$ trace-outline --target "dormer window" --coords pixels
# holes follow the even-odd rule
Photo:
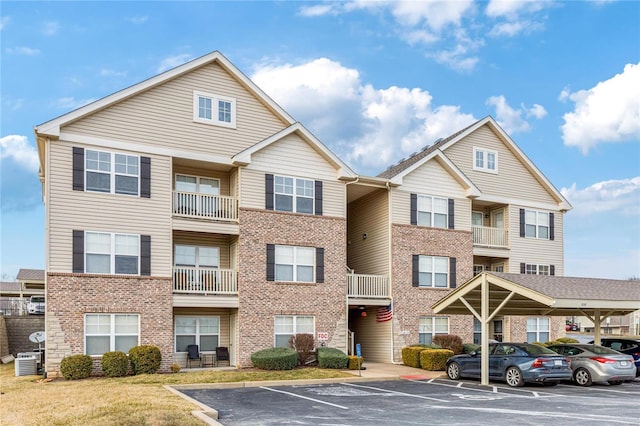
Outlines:
[[[492,173],[498,173],[498,152],[474,147],[473,152],[474,157],[473,162],[473,169],[475,170],[487,172]]]
[[[232,128],[236,128],[236,99],[203,92],[194,91],[194,105],[193,120],[197,122]]]

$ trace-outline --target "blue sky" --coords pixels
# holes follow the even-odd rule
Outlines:
[[[4,279],[15,276],[19,268],[44,268],[44,213],[33,127],[85,104],[217,49],[360,174],[376,175],[395,162],[487,115],[492,115],[575,208],[565,216],[565,275],[624,279],[640,276],[640,1],[438,2],[414,1],[294,2],[49,2],[0,2],[1,72],[1,273]]]

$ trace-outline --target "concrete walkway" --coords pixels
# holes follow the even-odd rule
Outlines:
[[[418,368],[409,367],[401,364],[380,363],[366,362],[364,364],[365,370],[360,371],[356,370],[343,370],[346,372],[369,379],[379,379],[384,380],[405,378],[420,379],[429,379],[433,378],[446,377],[446,373],[443,371],[430,371]]]

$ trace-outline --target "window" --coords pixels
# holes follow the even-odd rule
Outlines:
[[[482,325],[480,321],[476,318],[474,316],[473,321],[473,343],[479,345],[481,344],[482,330]]]
[[[445,257],[425,256],[419,255],[419,287],[425,287],[448,288],[449,258]]]
[[[448,228],[448,207],[449,203],[448,199],[430,196],[418,195],[417,200],[417,224],[421,226],[425,226],[441,228]]]
[[[233,128],[236,128],[236,100],[233,98],[215,95],[202,92],[194,91],[194,121],[204,123]]]
[[[549,226],[550,222],[549,217],[549,213],[530,210],[525,210],[525,236],[530,238],[549,239]]]
[[[275,281],[303,282],[315,282],[314,275],[316,249],[311,247],[285,246],[275,245]]]
[[[275,210],[280,211],[314,214],[314,181],[305,179],[281,176],[274,176]]]
[[[90,355],[101,355],[106,352],[117,351],[128,353],[129,349],[139,344],[139,314],[85,314],[85,354]]]
[[[134,195],[139,195],[139,157],[135,156],[100,151],[86,150],[85,162],[86,184],[86,190],[88,191]]]
[[[419,344],[431,344],[433,337],[438,334],[449,334],[449,321],[448,317],[419,317]]]
[[[289,347],[289,341],[292,336],[296,334],[311,334],[315,336],[314,329],[314,316],[294,316],[288,315],[286,316],[275,316],[274,337],[274,347]]]
[[[530,264],[526,264],[525,268],[525,272],[526,274],[535,275],[550,275],[550,265],[542,265]]]
[[[543,343],[549,341],[550,333],[550,324],[549,317],[531,317],[527,319],[527,343],[539,342]]]
[[[138,275],[140,268],[140,235],[118,234],[95,232],[85,232],[85,273],[113,274],[125,274]]]
[[[477,148],[474,147],[473,151],[474,159],[473,165],[473,169],[476,170],[493,173],[498,173],[498,153],[494,151]]]
[[[175,352],[187,352],[187,346],[193,344],[198,345],[201,352],[206,351],[214,351],[219,346],[220,324],[220,318],[217,316],[175,316]]]
[[[473,274],[474,276],[479,274],[483,272],[485,270],[485,266],[483,265],[474,264],[473,267]]]
[[[220,195],[220,183],[218,179],[183,175],[177,174],[175,177],[175,191],[196,193],[212,195]]]

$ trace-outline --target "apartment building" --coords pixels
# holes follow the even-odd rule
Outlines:
[[[162,350],[164,372],[174,361],[186,366],[187,346],[195,343],[204,354],[220,346],[229,348],[231,366],[249,367],[251,353],[267,347],[286,346],[293,333],[312,333],[320,344],[348,351],[359,342],[368,361],[397,362],[403,345],[428,340],[436,333],[449,332],[473,339],[472,317],[437,317],[430,314],[430,306],[481,268],[510,272],[562,274],[562,221],[569,204],[490,117],[486,118],[398,164],[376,177],[360,176],[270,98],[219,52],[214,52],[35,127],[46,216],[46,326],[47,372],[56,372],[63,357],[80,353],[95,356],[97,370],[102,353],[152,343]],[[533,319],[539,329],[555,335],[554,321],[542,318],[503,321],[504,339],[525,337]]]

